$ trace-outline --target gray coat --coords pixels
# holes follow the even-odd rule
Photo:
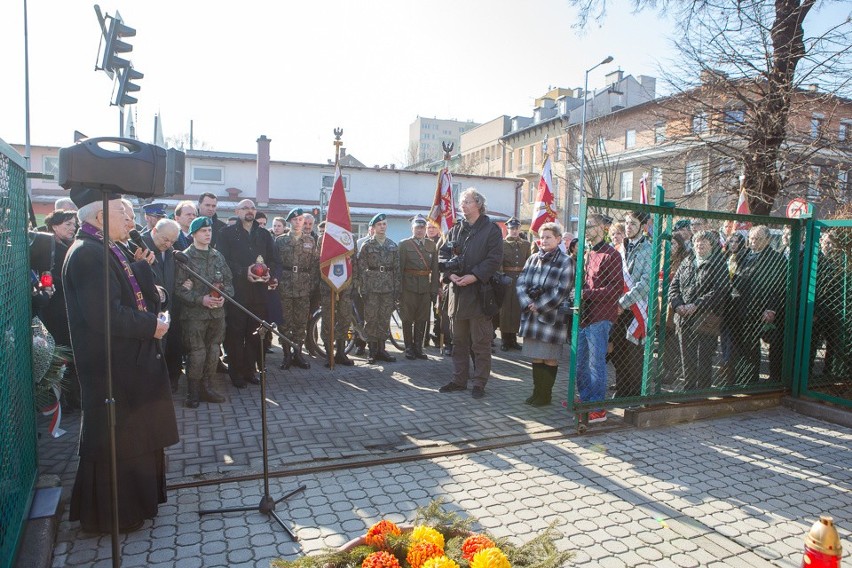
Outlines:
[[[575,259],[557,249],[547,254],[537,253],[528,258],[523,271],[517,281],[516,290],[522,311],[519,336],[526,338],[532,338],[549,343],[558,344],[566,343],[569,317],[567,313],[561,314],[556,310],[572,295],[575,272]],[[539,288],[543,293],[535,300],[529,296],[529,290]],[[527,310],[532,305],[536,306],[537,314]]]
[[[502,242],[502,230],[486,215],[481,215],[473,225],[463,220],[449,231],[446,241],[452,241],[461,249],[462,265],[458,273],[462,275],[473,274],[480,282],[464,287],[460,287],[454,284],[449,284],[448,311],[450,318],[467,319],[485,317],[482,308],[481,284],[489,281],[502,264],[503,251]],[[441,263],[449,260],[451,255],[443,249],[439,255]],[[444,272],[442,282],[449,283],[450,272]]]

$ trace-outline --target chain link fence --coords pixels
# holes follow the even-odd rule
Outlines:
[[[25,165],[20,155],[0,140],[0,324],[3,346],[0,352],[0,370],[4,384],[0,392],[0,438],[3,442],[0,459],[0,567],[11,566],[22,534],[37,473],[36,452],[36,425],[31,363],[32,334],[30,328],[29,259],[26,223],[26,209]]]

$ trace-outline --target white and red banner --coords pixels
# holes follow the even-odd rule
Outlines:
[[[647,299],[643,298],[630,306],[631,313],[634,317],[627,329],[627,339],[637,345],[642,343],[647,334],[647,320],[648,306]],[[621,249],[624,285],[623,291],[626,293],[633,287],[633,281],[628,269],[625,251]]]
[[[321,243],[320,252],[320,262],[321,276],[334,291],[338,292],[350,284],[352,277],[352,265],[351,258],[355,250],[355,243],[351,230],[351,217],[339,166],[335,169],[335,177],[326,217],[326,226]]]
[[[553,207],[554,197],[552,190],[552,177],[550,157],[546,155],[538,185],[538,190],[535,203],[533,208],[531,225],[530,229],[532,233],[537,235],[540,228],[544,223],[556,221],[557,213]]]
[[[646,205],[649,203],[648,198],[647,184],[648,180],[648,174],[644,173],[640,179],[640,204]]]
[[[740,192],[735,213],[740,214],[747,215],[751,214],[750,208],[748,202],[748,197],[744,183],[744,178],[741,177],[741,185]],[[747,222],[728,223],[728,235],[732,234],[734,230],[741,231],[747,231],[752,227],[752,223]]]
[[[456,211],[452,191],[452,176],[448,169],[444,168],[438,173],[438,181],[432,206],[428,216],[428,221],[440,229],[442,233],[446,233],[453,227],[456,222]]]

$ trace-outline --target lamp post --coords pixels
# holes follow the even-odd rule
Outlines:
[[[581,197],[584,190],[585,151],[586,139],[587,101],[588,79],[590,72],[602,65],[607,64],[613,61],[613,56],[607,56],[605,59],[585,71],[585,77],[583,93],[583,98],[584,96],[581,129],[581,150],[579,181],[579,189]],[[570,219],[568,219],[569,224],[570,226]]]

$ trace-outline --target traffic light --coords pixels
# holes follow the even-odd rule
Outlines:
[[[124,24],[119,17],[111,17],[109,27],[106,37],[106,44],[101,67],[109,74],[116,71],[120,68],[126,68],[131,64],[128,60],[118,56],[118,54],[128,53],[132,51],[133,47],[120,39],[124,37],[132,37],[136,35],[136,30]]]
[[[128,63],[126,67],[116,69],[118,86],[113,104],[117,106],[123,107],[127,105],[136,104],[138,99],[128,94],[138,92],[142,87],[132,82],[143,78],[144,74],[133,69],[132,64]]]

